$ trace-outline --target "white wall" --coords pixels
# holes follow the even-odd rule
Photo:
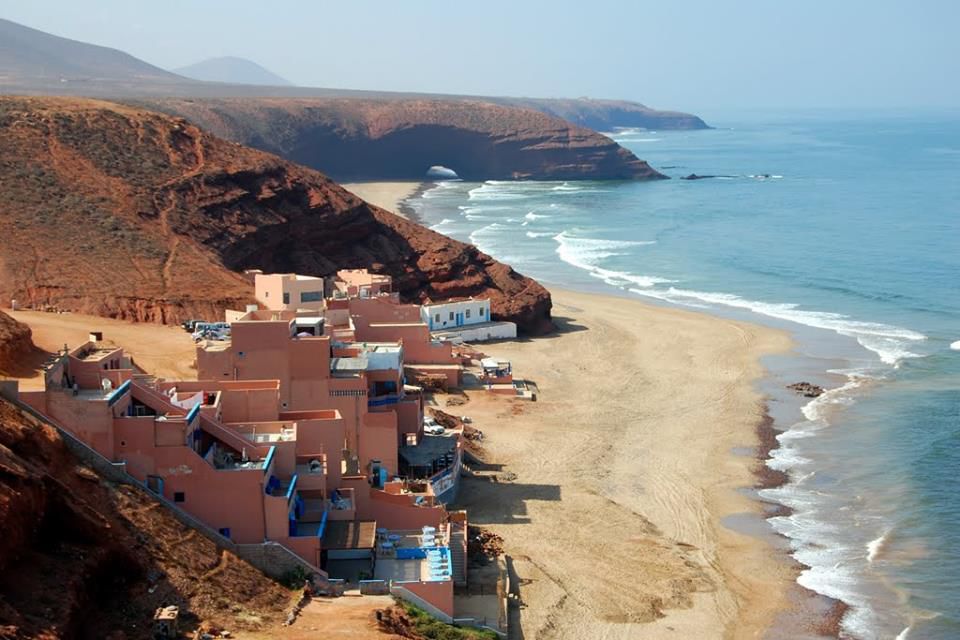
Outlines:
[[[433,330],[438,330],[458,327],[458,314],[462,314],[462,321],[460,326],[466,326],[490,321],[490,303],[489,299],[477,300],[469,300],[421,306],[421,319]],[[439,320],[436,319],[439,313]]]

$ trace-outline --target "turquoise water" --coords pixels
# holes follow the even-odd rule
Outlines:
[[[772,528],[789,537],[795,557],[808,567],[798,580],[803,586],[850,604],[842,632],[854,638],[960,638],[960,341],[960,113],[803,113],[713,114],[714,130],[691,132],[619,131],[613,137],[668,175],[717,175],[711,179],[646,183],[556,182],[440,183],[410,203],[429,227],[463,240],[551,285],[594,290],[601,288],[645,299],[740,317],[793,330],[799,345],[790,372],[801,372],[833,389],[780,424],[781,445],[770,464],[789,473],[792,482],[761,494],[793,508],[793,515],[770,519]]]

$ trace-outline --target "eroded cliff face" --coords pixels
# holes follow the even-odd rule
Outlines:
[[[252,300],[252,284],[237,271],[248,268],[326,276],[339,268],[364,267],[394,276],[403,299],[418,300],[470,295],[491,297],[494,317],[516,321],[523,331],[549,329],[550,295],[542,286],[474,249],[363,202],[321,174],[273,156],[219,138],[182,119],[103,101],[48,98],[0,98],[0,186],[6,195],[0,202],[0,299],[17,299],[26,306],[48,306],[134,320],[171,323],[190,318],[220,318],[224,308],[239,308]]]
[[[0,310],[0,374],[4,373],[11,374],[17,371],[23,361],[37,350],[32,341],[32,331],[28,326],[15,320]]]
[[[233,99],[171,99],[143,101],[146,106],[185,118],[221,137],[270,152],[321,171],[338,180],[376,179],[421,180],[430,166],[441,165],[452,168],[466,180],[509,179],[656,179],[665,177],[607,137],[552,115],[533,109],[466,100],[324,98],[237,98]]]
[[[140,489],[108,483],[66,449],[57,432],[0,398],[0,518],[5,532],[0,538],[0,638],[152,638],[151,618],[156,606],[180,605],[186,629],[204,620],[234,630],[257,631],[282,622],[292,594],[254,568],[185,526],[158,506]],[[256,612],[256,617],[238,616],[236,612]]]

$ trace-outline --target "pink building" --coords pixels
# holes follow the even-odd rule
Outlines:
[[[355,580],[364,573],[377,575],[452,615],[453,581],[465,580],[466,514],[449,514],[442,503],[455,494],[462,456],[462,434],[455,432],[434,436],[424,434],[422,389],[405,385],[405,367],[450,367],[459,381],[459,366],[448,344],[433,341],[416,305],[401,305],[381,275],[364,279],[359,272],[340,272],[339,297],[304,301],[298,294],[314,291],[322,279],[257,274],[258,298],[280,301],[277,308],[233,313],[229,340],[200,342],[197,349],[198,381],[165,381],[135,371],[122,350],[91,341],[65,354],[46,370],[46,391],[21,394],[23,399],[157,493],[237,543],[278,542],[332,576]]]
[[[265,274],[254,271],[255,298],[260,305],[270,310],[297,310],[302,309],[320,311],[324,308],[325,288],[325,282],[323,278],[293,274]]]

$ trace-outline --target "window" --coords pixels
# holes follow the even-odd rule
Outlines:
[[[269,291],[265,291],[267,292],[264,292],[264,296],[265,298],[269,298]]]
[[[449,314],[449,320],[452,321],[454,320],[454,312],[451,311]]]
[[[440,322],[440,315],[438,312],[435,316],[435,320],[436,322]]]
[[[479,310],[479,316],[482,317],[485,315],[485,310],[482,306]]]
[[[185,493],[183,492],[175,492],[174,495],[174,502],[176,503],[180,503],[185,502]]]
[[[465,316],[466,318],[470,318],[471,316],[471,311],[468,307],[465,312]]]
[[[301,292],[300,297],[300,302],[315,302],[323,300],[322,291],[309,291],[307,292]]]
[[[285,292],[282,294],[283,298],[283,304],[289,304],[290,300],[290,296],[289,292]]]

